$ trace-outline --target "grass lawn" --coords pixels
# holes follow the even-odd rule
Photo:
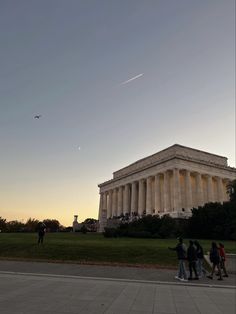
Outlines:
[[[39,260],[62,261],[71,261],[81,263],[105,263],[134,264],[156,265],[164,267],[171,267],[176,266],[176,252],[168,250],[168,246],[174,247],[176,244],[176,239],[145,239],[123,238],[105,238],[100,234],[88,234],[84,235],[79,233],[48,233],[45,237],[45,242],[43,246],[37,246],[37,233],[0,233],[0,259],[6,258]],[[236,241],[223,241],[227,253],[236,253]],[[210,250],[211,240],[200,240],[205,252]],[[188,244],[187,239],[184,243]]]

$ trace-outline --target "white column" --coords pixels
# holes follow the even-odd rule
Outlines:
[[[129,200],[130,202],[130,196],[129,185],[127,184],[125,185],[124,198],[124,214],[129,213],[130,211]]]
[[[99,221],[101,220],[103,205],[103,193],[100,193],[100,197],[99,208],[99,213],[98,217]]]
[[[217,187],[218,201],[221,203],[225,202],[224,201],[223,185],[222,178],[218,177],[217,178]]]
[[[102,208],[103,210],[107,210],[107,193],[105,192],[103,193]]]
[[[198,206],[203,206],[204,202],[203,191],[202,179],[202,175],[199,173],[197,173],[196,176],[196,186],[197,200]]]
[[[118,190],[118,202],[117,215],[120,216],[122,214],[123,208],[122,209],[123,205],[123,196],[122,198],[123,194],[123,188],[121,185]]]
[[[160,182],[160,175],[158,174],[156,175],[155,176],[155,214],[159,214],[159,213],[161,210],[161,199]]]
[[[109,190],[108,195],[108,203],[107,214],[107,218],[111,218],[112,216],[112,190]]]
[[[207,200],[208,202],[212,202],[214,201],[213,196],[213,187],[212,176],[208,175],[207,178]]]
[[[186,200],[186,210],[189,211],[191,210],[193,206],[192,197],[192,193],[191,178],[190,171],[186,170],[185,179],[185,184]]]
[[[103,192],[102,195],[103,193],[102,198],[102,208],[101,212],[102,210],[101,216],[102,214],[103,220],[106,216],[107,218],[107,192]]]
[[[137,186],[136,182],[132,182],[131,189],[131,211],[132,213],[136,212],[136,214],[138,210],[137,205]]]
[[[151,187],[152,181],[152,177],[148,177],[146,183],[146,214],[148,215],[152,214],[152,185]]]
[[[144,180],[142,179],[140,180],[139,181],[139,187],[138,204],[138,215],[140,216],[144,214],[142,213],[146,210],[145,205],[145,195],[144,184]]]
[[[100,193],[100,197],[99,212],[99,218],[98,216],[99,222],[99,232],[103,232],[104,230],[105,224],[106,226],[106,217],[107,219],[106,215],[105,202],[106,192],[102,193]],[[104,215],[105,213],[105,217]]]
[[[112,198],[112,217],[117,216],[117,193],[116,189],[113,189]]]
[[[170,172],[166,171],[164,173],[164,194],[163,192],[164,200],[164,211],[165,213],[170,211],[170,196],[169,179],[169,173]]]
[[[180,182],[180,178],[179,169],[175,168],[174,170],[173,168],[173,197],[174,195],[173,199],[174,211],[180,212],[182,208],[181,205],[181,199]]]

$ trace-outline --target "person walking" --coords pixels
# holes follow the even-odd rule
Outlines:
[[[204,267],[203,264],[204,258],[204,254],[203,249],[199,242],[196,240],[195,239],[194,244],[196,248],[197,257],[196,268],[198,275],[198,276],[200,279],[203,275],[206,276],[207,272]]]
[[[208,279],[213,279],[214,271],[215,273],[215,268],[217,267],[219,275],[218,281],[219,280],[223,280],[220,265],[220,256],[216,242],[212,242],[212,244],[210,252],[210,260],[212,264],[212,270],[210,275],[206,277],[210,278]]]
[[[180,236],[178,239],[178,243],[174,248],[168,247],[169,250],[173,250],[176,251],[178,260],[179,262],[178,269],[178,273],[175,277],[175,279],[177,279],[181,281],[188,281],[187,276],[185,265],[186,255],[186,247],[184,243],[183,244],[183,240]]]
[[[219,247],[220,263],[220,267],[223,271],[224,274],[223,277],[228,277],[228,274],[225,266],[226,256],[224,247],[223,243],[219,243]]]
[[[189,242],[189,246],[187,252],[187,258],[189,265],[189,269],[190,275],[188,279],[189,280],[194,280],[192,279],[199,280],[196,268],[197,254],[196,250],[194,246],[194,243],[191,239]],[[195,277],[193,279],[192,274],[194,270]]]
[[[38,229],[38,245],[40,245],[40,243],[43,244],[44,236],[45,234],[46,226],[42,221],[40,224],[39,222]]]

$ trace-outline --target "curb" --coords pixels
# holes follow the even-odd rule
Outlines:
[[[7,275],[24,276],[45,277],[63,279],[67,279],[86,280],[107,281],[119,282],[136,283],[148,284],[157,285],[167,285],[180,286],[184,286],[212,288],[218,288],[231,289],[235,290],[236,286],[229,285],[205,284],[198,284],[183,282],[161,281],[140,280],[130,279],[109,278],[103,277],[88,277],[84,276],[66,275],[49,274],[39,273],[32,273],[18,272],[4,271],[0,271],[0,275]]]

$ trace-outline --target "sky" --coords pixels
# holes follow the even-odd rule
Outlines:
[[[0,215],[8,220],[26,221],[29,217],[37,219],[56,219],[66,226],[70,226],[76,213],[80,222],[89,217],[98,218],[99,196],[98,184],[111,179],[113,172],[139,159],[155,153],[176,143],[228,157],[228,164],[235,168],[235,0],[119,0],[39,0],[0,0]],[[40,119],[33,119],[38,114],[42,115]]]

